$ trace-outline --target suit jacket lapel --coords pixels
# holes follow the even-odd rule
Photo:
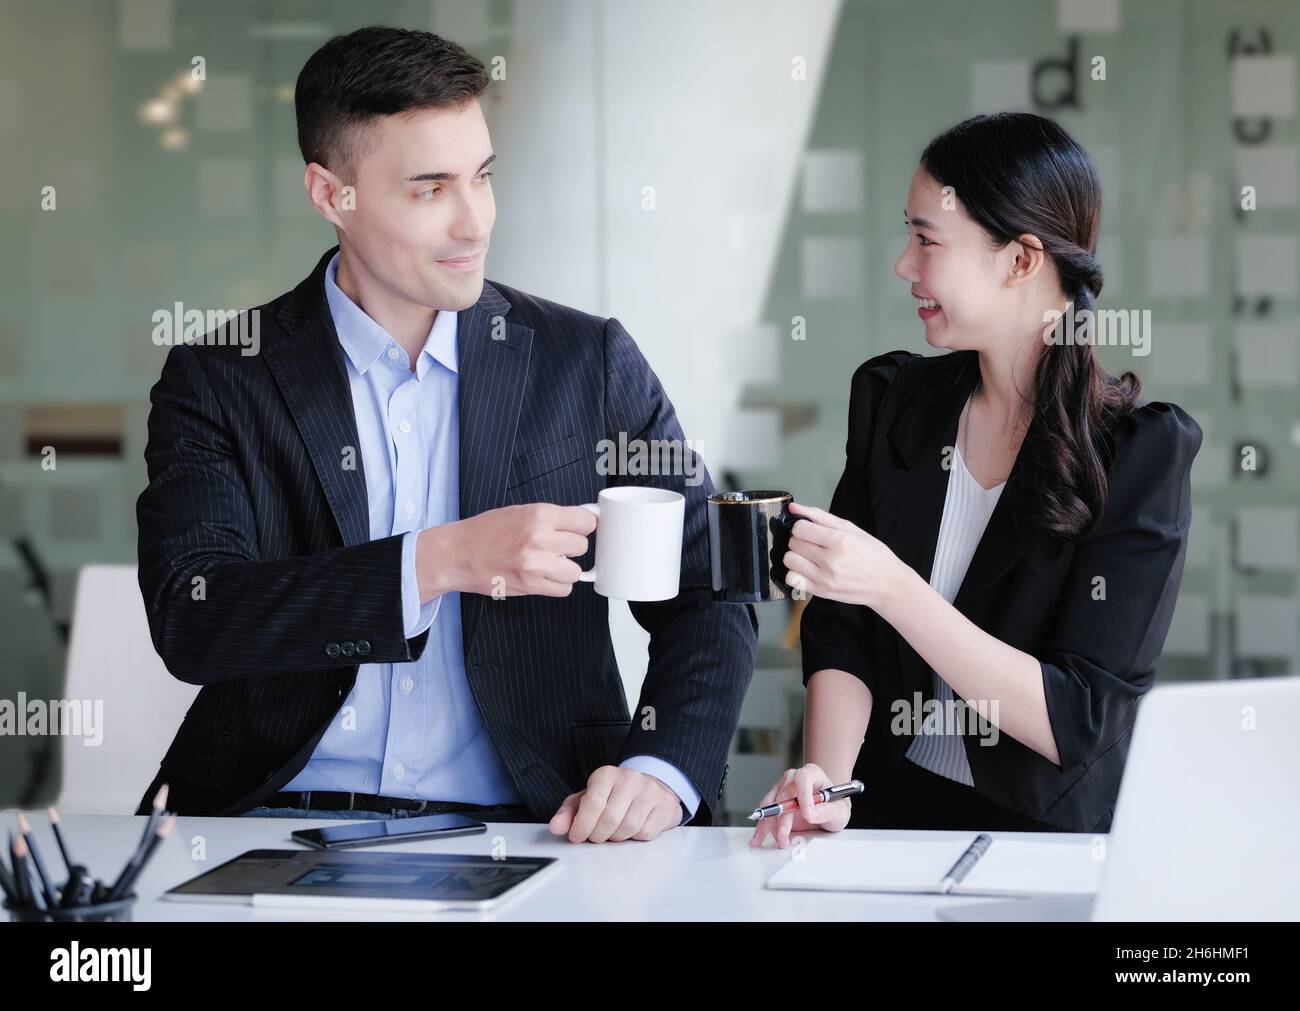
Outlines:
[[[976,355],[960,352],[933,363],[925,376],[912,375],[916,387],[904,394],[910,398],[896,416],[887,437],[897,468],[888,487],[873,489],[873,506],[878,519],[877,534],[904,561],[928,581],[932,571],[961,415],[979,374]],[[1007,572],[1043,533],[1016,517],[1023,490],[1019,454],[1010,476],[974,554],[953,603],[959,610],[968,611],[971,601]],[[930,669],[906,641],[899,637],[900,661],[918,680],[910,687],[930,693]]]
[[[890,487],[877,490],[880,537],[905,561],[927,580],[931,575],[961,415],[978,376],[976,356],[957,352],[949,361],[936,362],[936,370],[926,384],[911,391],[911,401],[898,413],[887,437],[900,469]],[[960,608],[1006,573],[1042,535],[1041,529],[1025,523],[1018,514],[1024,492],[1021,458],[1019,453],[953,603]],[[1030,433],[1039,422],[1032,421]]]
[[[1023,453],[1018,452],[1003,490],[973,555],[953,603],[960,610],[967,611],[972,600],[990,588],[997,580],[1014,566],[1045,533],[1042,528],[1025,522],[1021,515],[1024,503]],[[1039,423],[1035,414],[1026,433],[1025,442],[1037,433]]]
[[[503,504],[531,355],[533,329],[505,321],[511,304],[487,281],[477,304],[460,314],[458,321],[460,517],[468,518]],[[488,597],[477,594],[462,594],[462,643],[467,656]]]
[[[303,439],[345,545],[365,543],[370,537],[367,490],[351,393],[342,351],[324,293],[324,271],[337,248],[333,248],[323,256],[313,273],[283,300],[276,317],[284,331],[275,339],[264,342],[262,353],[281,391]]]
[[[972,598],[986,591],[995,581],[1012,568],[1044,533],[1041,528],[1026,524],[1017,514],[1023,492],[1023,482],[1018,454],[1015,464],[977,548],[953,603],[960,610],[966,610]]]
[[[888,486],[873,490],[878,524],[877,536],[922,577],[930,578],[960,416],[978,373],[972,356],[968,366],[954,354],[951,359],[933,360],[923,376],[915,368],[907,378],[915,387],[904,394],[910,398],[897,414],[887,436],[897,469]]]
[[[265,341],[262,352],[295,420],[346,546],[370,540],[367,490],[351,393],[342,351],[324,293],[324,273],[337,247],[324,254],[313,273],[285,298],[276,315],[282,329],[277,339]],[[465,519],[503,504],[531,354],[533,329],[504,320],[512,305],[487,281],[478,302],[458,316],[459,434],[460,516]],[[467,652],[487,597],[468,593],[462,597],[462,633]]]

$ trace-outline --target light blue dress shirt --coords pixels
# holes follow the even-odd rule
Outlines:
[[[413,662],[360,664],[355,686],[306,765],[283,790],[328,790],[490,805],[523,802],[482,721],[464,671],[459,592],[447,592],[421,605],[415,567],[415,538],[418,530],[459,520],[459,471],[457,313],[439,311],[412,373],[406,351],[337,286],[338,253],[326,268],[325,285],[327,300],[346,359],[367,488],[371,539],[404,533],[402,557],[403,618],[408,639],[429,628],[429,639],[421,658]],[[676,793],[691,818],[701,799],[692,782],[675,766],[655,756],[630,756],[622,765],[656,777]]]

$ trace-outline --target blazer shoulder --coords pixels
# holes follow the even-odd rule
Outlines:
[[[222,310],[209,313],[206,323],[216,319],[216,324],[207,326],[200,340],[177,343],[169,350],[164,368],[185,368],[197,365],[213,374],[262,377],[266,369],[265,350],[289,338],[311,322],[329,319],[329,308],[325,297],[322,278],[328,262],[338,248],[334,247],[324,254],[311,274],[296,286],[260,304],[233,312]],[[332,322],[326,322],[327,331],[332,329]]]
[[[918,354],[904,350],[894,350],[876,356],[859,365],[855,371],[852,380],[854,386],[869,385],[879,388],[887,387],[911,362],[922,357]]]
[[[1113,443],[1113,467],[1150,473],[1163,471],[1181,473],[1188,470],[1202,443],[1203,433],[1198,423],[1178,405],[1161,401],[1148,401],[1137,406],[1119,419],[1112,427],[1111,436]]]
[[[489,284],[511,305],[507,314],[512,322],[531,327],[535,330],[562,330],[571,333],[602,335],[608,322],[607,318],[557,303],[489,279]]]
[[[919,360],[924,360],[922,356],[903,350],[896,350],[875,356],[857,367],[851,379],[851,400],[863,408],[873,405],[878,406],[887,391]]]
[[[914,401],[926,408],[952,391],[967,370],[978,367],[974,352],[955,352],[931,357],[904,350],[896,350],[873,357],[858,367],[852,379],[850,414],[857,415],[867,412],[874,418],[887,398],[892,406],[888,411],[892,415],[904,410]]]
[[[1190,470],[1202,440],[1202,430],[1195,420],[1177,405],[1164,402],[1148,402],[1136,407],[1117,421],[1110,432],[1112,447],[1106,504],[1093,529],[1094,534],[1135,525],[1158,526],[1168,531],[1183,530],[1190,521]]]
[[[171,342],[163,361],[162,377],[171,373],[190,374],[193,369],[200,370],[210,383],[215,375],[260,375],[265,367],[261,351],[279,335],[279,329],[265,305],[226,314],[230,317],[192,340],[179,340]]]

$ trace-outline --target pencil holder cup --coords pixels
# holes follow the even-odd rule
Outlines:
[[[132,893],[115,900],[74,907],[60,907],[44,910],[32,906],[16,907],[6,901],[3,907],[9,912],[10,922],[129,922],[137,896]]]

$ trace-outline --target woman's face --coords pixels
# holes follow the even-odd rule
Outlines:
[[[987,350],[1006,335],[1019,334],[1025,309],[1014,284],[1020,244],[1013,242],[999,250],[993,247],[986,232],[961,208],[960,195],[942,186],[919,167],[911,180],[904,219],[909,233],[906,247],[896,263],[895,273],[910,284],[928,344],[937,348]]]

